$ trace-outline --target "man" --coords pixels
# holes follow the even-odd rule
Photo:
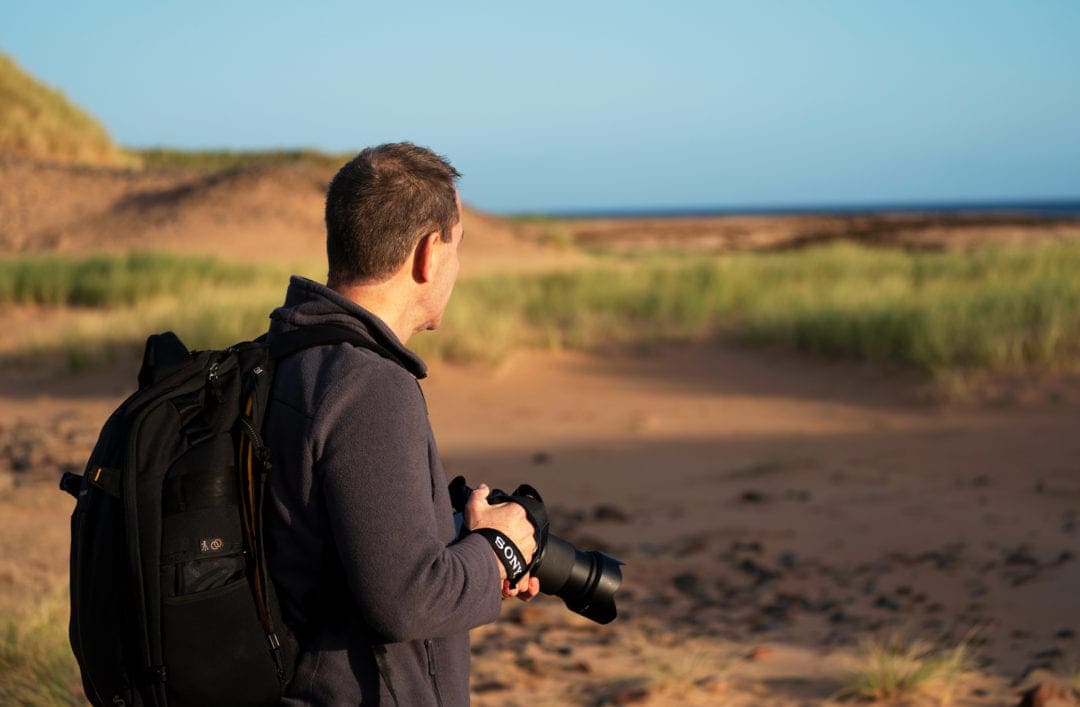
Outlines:
[[[297,668],[285,700],[291,704],[342,704],[457,705],[469,702],[469,629],[497,619],[501,597],[530,598],[538,592],[538,580],[527,575],[511,587],[489,540],[480,534],[457,535],[443,471],[417,380],[426,376],[425,364],[404,346],[413,333],[438,327],[459,270],[458,249],[464,234],[454,168],[431,151],[405,142],[366,149],[339,171],[329,187],[326,204],[328,285],[293,276],[284,305],[273,312],[269,338],[300,327],[330,323],[350,328],[383,349],[379,352],[345,343],[312,348],[284,359],[278,366],[264,430],[274,452],[266,521],[270,565],[285,619],[299,641]],[[482,484],[471,497],[463,515],[467,529],[494,528],[514,542],[529,560],[535,547],[532,528],[519,504],[487,505],[488,488]]]

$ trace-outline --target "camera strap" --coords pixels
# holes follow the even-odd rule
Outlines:
[[[528,569],[528,565],[524,562],[524,557],[519,548],[504,534],[493,528],[486,527],[475,529],[473,533],[485,537],[491,545],[496,555],[504,567],[507,578],[512,586],[516,584]]]
[[[536,558],[541,557],[546,544],[549,530],[549,520],[546,508],[538,491],[530,485],[523,484],[518,486],[512,494],[507,494],[499,489],[494,489],[489,495],[487,499],[490,504],[512,502],[521,505],[525,511],[527,519],[533,526],[536,549],[533,555],[533,559],[525,569],[530,569],[535,562]]]

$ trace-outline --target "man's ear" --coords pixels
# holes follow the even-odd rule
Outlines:
[[[419,240],[414,251],[413,264],[413,280],[419,283],[431,281],[434,275],[434,267],[436,244],[440,239],[439,231],[433,231]]]

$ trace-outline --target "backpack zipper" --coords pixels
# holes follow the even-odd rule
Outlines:
[[[165,672],[153,663],[153,654],[161,651],[160,640],[152,647],[147,609],[141,549],[137,533],[129,533],[127,539],[129,561],[132,572],[133,593],[136,604],[136,628],[142,631],[141,651],[142,673],[136,677],[136,684],[145,684],[147,673],[154,677],[149,686],[159,704],[167,704],[164,686]],[[197,390],[206,384],[197,379],[171,389],[168,396],[140,397],[138,393],[165,388],[164,382],[171,380],[171,376],[143,390],[136,391],[123,405],[131,407],[123,415],[129,429],[137,429],[150,412],[173,397]],[[131,435],[121,461],[122,506],[125,521],[129,528],[138,528],[138,510],[135,479],[137,448],[137,435]]]

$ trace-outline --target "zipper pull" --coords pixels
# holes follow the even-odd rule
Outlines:
[[[207,380],[215,399],[219,404],[224,402],[224,395],[221,389],[221,385],[220,376],[218,372],[219,363],[215,361],[210,367]]]

